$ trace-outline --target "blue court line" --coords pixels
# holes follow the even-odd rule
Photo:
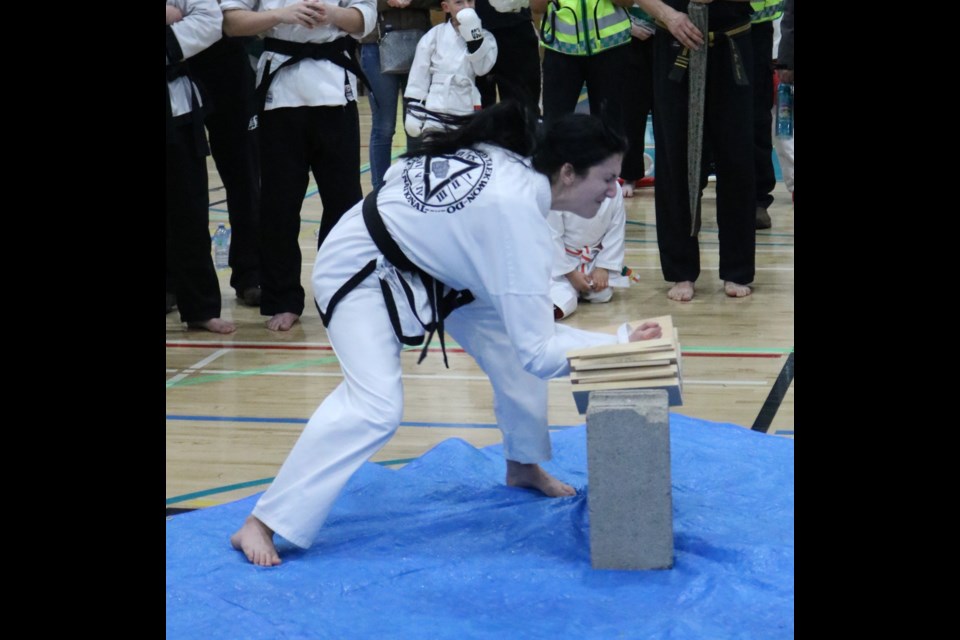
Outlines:
[[[253,423],[307,424],[308,419],[296,418],[233,416],[174,415],[167,413],[166,420],[193,421],[245,422]],[[482,429],[497,428],[496,423],[464,423],[442,422],[429,422],[418,421],[414,422],[401,422],[399,426],[410,427],[443,428],[469,428]],[[580,425],[549,425],[550,430],[572,428]]]
[[[792,430],[778,430],[773,433],[776,435],[781,435],[779,434],[788,435],[794,435],[794,431]]]

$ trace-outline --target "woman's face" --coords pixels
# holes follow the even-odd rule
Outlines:
[[[597,213],[604,199],[615,196],[623,155],[616,154],[589,168],[585,176],[577,175],[570,164],[564,165],[560,172],[558,188],[554,188],[551,208],[559,210],[568,211],[587,219],[593,218]]]

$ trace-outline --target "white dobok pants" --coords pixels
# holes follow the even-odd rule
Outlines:
[[[359,467],[388,442],[398,427],[403,415],[403,392],[400,355],[402,346],[395,336],[375,273],[370,276],[338,303],[326,331],[343,371],[344,380],[323,401],[313,414],[271,485],[253,508],[253,515],[283,537],[301,548],[308,548],[316,538],[339,493]],[[446,331],[476,360],[493,384],[495,416],[504,438],[504,454],[507,459],[525,463],[547,461],[551,456],[547,417],[547,382],[523,370],[495,308],[476,300],[453,312],[446,320]]]

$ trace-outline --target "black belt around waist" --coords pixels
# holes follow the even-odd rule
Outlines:
[[[748,79],[739,49],[733,37],[748,32],[751,28],[750,21],[723,31],[711,31],[706,34],[706,43],[711,47],[722,39],[726,39],[729,43],[735,83],[742,86],[750,83]],[[689,61],[689,49],[685,46],[678,55],[668,76],[671,81],[679,82],[684,78]],[[659,20],[655,20],[657,26],[666,30],[668,25]]]
[[[184,61],[166,64],[165,73],[166,105],[166,133],[168,141],[173,133],[174,119],[170,102],[169,83],[181,77],[188,78],[191,97],[191,108],[190,119],[196,152],[200,158],[209,154],[209,148],[207,144],[203,121],[203,112],[189,72],[189,65]]]
[[[356,58],[356,41],[349,36],[344,36],[333,41],[322,43],[309,42],[305,43],[288,41],[274,38],[267,38],[263,40],[264,50],[290,56],[290,58],[282,63],[275,69],[271,70],[271,60],[267,61],[260,84],[257,88],[258,105],[261,112],[265,107],[267,91],[277,73],[283,68],[297,63],[306,58],[327,60],[354,74],[372,92],[372,88],[367,78],[363,72]]]
[[[413,346],[425,344],[417,363],[424,361],[434,333],[438,335],[445,366],[449,368],[445,347],[444,320],[453,310],[475,300],[470,290],[458,291],[437,280],[410,261],[387,230],[377,207],[378,188],[365,198],[362,207],[362,215],[368,231],[376,246],[388,261],[402,271],[416,273],[424,283],[434,320],[422,325],[429,335],[405,336],[400,323],[396,302],[388,284],[380,279],[380,284],[390,320],[399,341],[403,344]],[[377,261],[373,259],[339,288],[331,298],[325,314],[318,308],[324,327],[327,327],[337,304],[375,270]],[[416,308],[413,290],[406,281],[400,278],[400,282],[408,303],[412,309]],[[444,296],[444,289],[450,289]]]

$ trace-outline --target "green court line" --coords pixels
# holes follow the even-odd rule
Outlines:
[[[400,459],[380,461],[376,461],[375,463],[383,466],[388,466],[400,464],[406,464],[413,461],[418,458],[406,458],[404,459]]]
[[[224,493],[240,489],[271,483],[275,478],[271,477],[262,479],[255,480],[203,490],[165,499],[167,506],[173,504],[217,494]],[[400,464],[405,464],[415,460],[418,458],[404,458],[391,460],[377,461],[374,463],[383,466],[388,466]]]
[[[293,363],[268,366],[249,370],[218,374],[211,374],[189,378],[184,378],[177,381],[166,381],[166,388],[192,385],[218,381],[245,376],[250,376],[279,371],[287,371],[310,366],[336,364],[338,360],[334,355],[322,358],[306,360]]]
[[[181,495],[166,499],[166,505],[169,505],[189,500],[249,487],[267,484],[273,481],[273,477],[267,478],[218,487],[214,488]]]
[[[231,379],[246,376],[251,376],[280,371],[288,371],[311,366],[319,366],[338,363],[338,359],[334,356],[312,359],[291,363],[275,365],[242,371],[218,374],[210,374],[193,377],[189,377],[176,381],[167,381],[165,385],[167,389],[175,387],[189,386]],[[738,348],[707,346],[700,347],[688,346],[682,349],[682,353],[721,353],[766,354],[787,355],[793,352],[795,348],[743,347]],[[406,346],[401,350],[405,352],[420,350],[424,347],[420,346]],[[429,343],[430,348],[439,348],[439,341]],[[453,342],[446,346],[452,348],[461,348]]]
[[[337,356],[328,356],[323,358],[312,359],[291,363],[274,365],[248,370],[217,374],[210,374],[185,378],[175,381],[166,381],[166,388],[189,386],[225,380],[245,376],[259,375],[272,372],[293,370],[310,366],[334,364],[338,362]],[[402,351],[414,351],[422,349],[422,345],[418,346],[405,346]],[[454,341],[446,345],[450,348],[460,348]],[[440,347],[439,342],[431,342],[429,347]]]
[[[639,221],[627,220],[626,225],[635,225],[652,229],[656,228],[656,223],[651,223]],[[780,233],[773,232],[769,233],[765,233],[762,235],[757,236],[758,238],[769,237],[794,237],[794,234],[790,233]],[[704,230],[710,233],[719,233],[719,230]],[[626,241],[641,242],[644,240],[628,240]]]

